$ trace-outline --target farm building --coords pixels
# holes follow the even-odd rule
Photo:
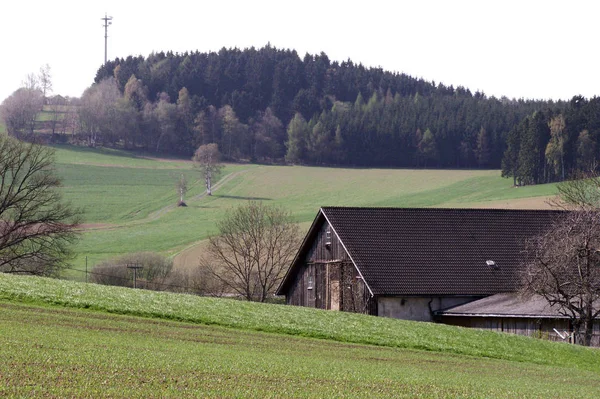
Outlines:
[[[278,290],[277,295],[285,295],[287,304],[421,321],[441,321],[455,324],[497,329],[484,312],[467,317],[457,315],[465,304],[481,304],[480,300],[499,294],[514,292],[519,284],[518,272],[526,239],[542,232],[560,215],[562,211],[535,210],[392,208],[322,207],[319,211]],[[565,320],[558,316],[548,318],[543,328],[550,328],[551,320],[555,320],[558,331],[565,330]],[[536,331],[541,331],[536,317],[522,316],[536,321]]]
[[[556,341],[570,341],[574,339],[570,333],[573,328],[569,319],[559,313],[558,309],[550,305],[544,298],[537,296],[530,298],[521,298],[517,293],[501,293],[465,304],[435,312],[436,320],[446,324],[485,329],[543,338]],[[591,345],[596,347],[600,346],[600,319],[594,323],[594,327]],[[575,341],[583,339],[580,337],[575,337]]]

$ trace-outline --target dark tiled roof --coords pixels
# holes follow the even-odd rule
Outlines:
[[[485,209],[375,208],[325,207],[320,210],[331,224],[374,295],[488,295],[515,290],[518,281],[517,272],[523,257],[522,252],[526,238],[536,235],[548,228],[561,211],[507,210]],[[495,267],[487,265],[485,261],[495,261]]]
[[[526,298],[522,298],[516,293],[501,293],[468,303],[440,311],[436,311],[436,315],[449,316],[503,317],[545,318],[564,318],[565,316],[560,314],[557,306],[550,306],[548,302],[542,296],[534,296]]]

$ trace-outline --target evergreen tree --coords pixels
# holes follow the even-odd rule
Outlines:
[[[487,167],[490,160],[490,152],[491,146],[489,134],[488,134],[486,129],[482,126],[479,131],[477,138],[477,147],[476,151],[478,166],[481,167]]]
[[[524,129],[523,124],[527,122],[524,120],[519,125],[512,128],[509,133],[507,139],[507,147],[502,162],[502,171],[501,173],[502,177],[513,177],[513,185],[516,186],[520,184],[517,172],[519,168],[519,157],[521,141],[521,133]]]

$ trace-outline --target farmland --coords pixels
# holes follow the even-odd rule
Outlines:
[[[136,290],[38,278],[0,275],[0,392],[3,396],[78,397],[390,397],[476,398],[595,397],[600,393],[600,361],[597,350],[489,332],[337,312]]]
[[[306,229],[320,207],[324,205],[352,206],[453,207],[547,207],[545,200],[556,193],[554,185],[542,185],[516,188],[512,187],[512,180],[500,178],[497,170],[443,170],[365,169],[233,164],[226,165],[213,197],[202,196],[204,188],[198,172],[194,171],[190,160],[149,158],[115,150],[62,146],[57,148],[57,172],[63,179],[65,198],[86,211],[85,220],[88,228],[77,248],[78,257],[74,260],[74,268],[82,269],[87,255],[90,266],[101,260],[125,253],[148,250],[173,256],[184,251],[191,263],[195,258],[195,245],[215,232],[215,224],[229,209],[249,200],[258,200],[285,207],[291,211],[294,218]],[[177,197],[174,184],[182,173],[187,177],[190,190],[186,196],[187,208],[175,208]],[[71,277],[81,279],[83,274],[71,271]]]

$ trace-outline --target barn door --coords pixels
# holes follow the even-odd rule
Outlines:
[[[341,296],[340,295],[340,263],[331,263],[327,265],[328,267],[327,274],[328,272],[329,300],[328,309],[339,311],[340,309]]]

